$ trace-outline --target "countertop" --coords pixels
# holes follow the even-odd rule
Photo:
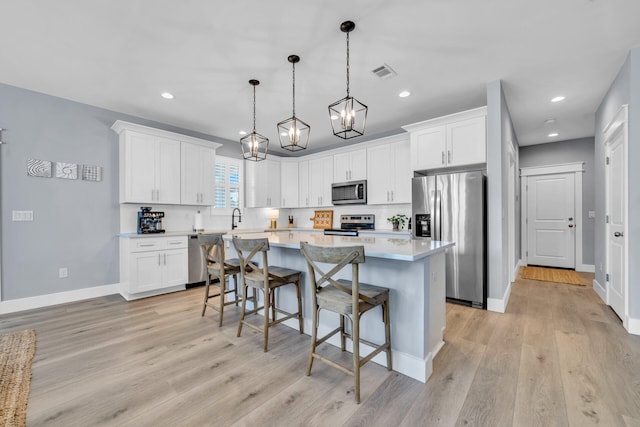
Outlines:
[[[279,228],[273,229],[255,228],[253,229],[209,229],[197,232],[190,230],[168,231],[161,233],[137,234],[136,232],[126,233],[119,233],[117,237],[128,238],[168,237],[181,236],[188,236],[196,234],[212,234],[216,233],[233,234],[255,233],[276,232],[292,232],[323,233],[324,229],[302,228]],[[408,239],[410,235],[409,231],[403,230],[395,232],[390,229],[383,229],[379,230],[360,230],[359,235],[373,235],[396,236]]]
[[[245,233],[237,231],[233,234],[241,238],[246,234],[246,238],[268,238],[271,246],[295,249],[299,249],[301,240],[311,244],[321,246],[340,246],[363,245],[365,249],[365,255],[369,257],[381,258],[405,261],[415,261],[443,251],[448,247],[454,246],[454,242],[436,241],[428,239],[412,239],[407,235],[394,238],[375,236],[336,236],[319,233],[300,231],[283,232]],[[232,236],[228,234],[224,238],[229,241]]]

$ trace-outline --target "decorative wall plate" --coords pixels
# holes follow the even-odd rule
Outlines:
[[[32,159],[27,159],[27,175],[37,177],[46,177],[50,178],[52,175],[52,162],[44,160]]]
[[[56,162],[56,177],[66,179],[78,179],[78,165],[73,163]]]

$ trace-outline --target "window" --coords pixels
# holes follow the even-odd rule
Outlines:
[[[212,210],[212,214],[225,212],[241,206],[242,170],[242,160],[220,156],[216,156],[215,173],[215,178],[214,205]]]

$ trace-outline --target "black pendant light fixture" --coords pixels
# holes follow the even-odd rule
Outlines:
[[[351,21],[345,21],[340,26],[340,30],[346,34],[347,46],[346,54],[347,62],[347,82],[346,86],[347,90],[347,96],[329,106],[329,114],[334,135],[344,139],[348,139],[359,136],[364,135],[368,107],[356,99],[350,96],[349,79],[350,70],[349,63],[349,33],[355,29],[355,23]]]
[[[293,113],[291,117],[282,121],[277,124],[277,128],[280,141],[281,148],[294,152],[306,149],[308,143],[310,131],[310,126],[302,120],[296,117],[295,108],[295,64],[300,61],[300,57],[296,55],[288,55],[288,61],[292,64],[293,70]]]
[[[260,84],[259,80],[252,79],[248,81],[253,87],[253,128],[252,132],[241,138],[240,141],[243,153],[244,160],[258,161],[265,160],[267,155],[267,151],[269,142],[268,138],[256,132],[256,86]]]

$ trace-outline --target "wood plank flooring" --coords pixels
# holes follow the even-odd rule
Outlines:
[[[304,376],[310,339],[285,326],[272,328],[269,353],[263,353],[261,335],[245,327],[242,338],[235,337],[239,312],[232,306],[226,309],[224,327],[217,327],[217,313],[209,310],[204,318],[200,316],[202,288],[131,302],[113,296],[15,314],[0,316],[0,332],[36,328],[37,344],[28,410],[28,426],[398,426],[580,426],[591,425],[624,426],[640,425],[640,337],[627,334],[616,315],[600,301],[590,286],[582,287],[520,279],[514,283],[506,314],[500,314],[447,304],[446,344],[434,360],[434,373],[426,385],[372,363],[365,366],[362,373],[362,404],[354,404],[352,378],[317,361],[310,377]],[[325,350],[349,364],[349,355],[325,343]],[[581,274],[588,283],[592,275]]]

